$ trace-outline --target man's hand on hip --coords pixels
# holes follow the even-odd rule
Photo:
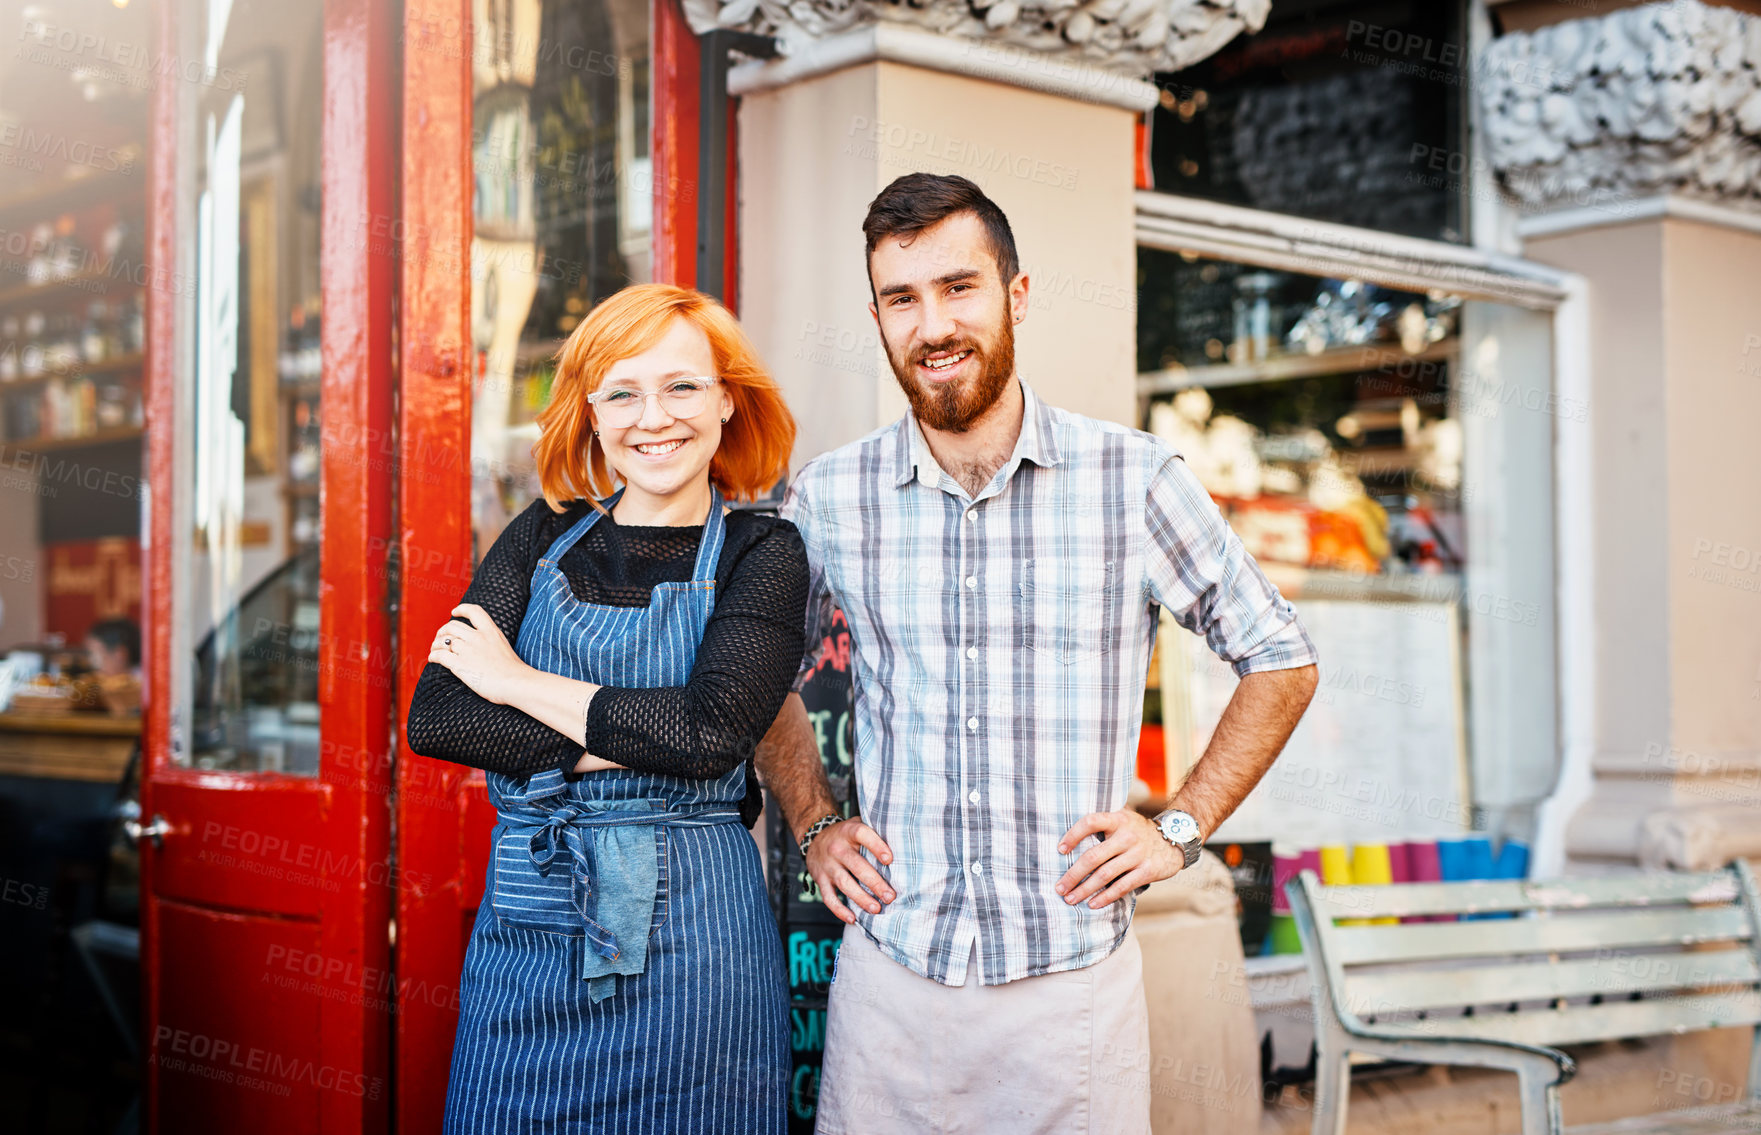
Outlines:
[[[823,903],[834,915],[847,924],[855,924],[855,915],[846,907],[846,901],[856,903],[873,915],[880,913],[883,904],[894,900],[896,893],[861,853],[866,848],[881,865],[891,863],[891,849],[874,830],[857,818],[851,818],[828,827],[810,842],[806,859],[807,868],[820,890]]]
[[[1138,887],[1174,876],[1184,865],[1184,855],[1163,836],[1152,821],[1133,810],[1124,810],[1086,815],[1068,830],[1058,843],[1058,853],[1066,854],[1087,836],[1097,834],[1102,838],[1082,855],[1054,887],[1069,905],[1085,900],[1095,910],[1115,902]]]

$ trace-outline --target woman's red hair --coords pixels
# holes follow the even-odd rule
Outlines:
[[[766,494],[785,473],[797,429],[780,391],[732,314],[713,298],[694,290],[666,284],[640,284],[626,287],[598,304],[570,335],[556,355],[557,367],[548,404],[536,417],[542,434],[532,448],[544,497],[555,512],[564,511],[564,501],[583,498],[596,502],[616,489],[616,478],[594,436],[589,395],[597,391],[612,364],[650,349],[664,337],[675,318],[684,318],[705,333],[712,349],[716,374],[736,406],[709,467],[709,478],[727,498],[753,500]]]

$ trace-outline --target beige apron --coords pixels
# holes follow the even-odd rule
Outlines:
[[[818,1135],[982,1135],[1149,1135],[1149,1077],[1136,1066],[1150,1044],[1140,949],[1132,932],[1114,953],[1087,968],[1027,978],[997,986],[980,986],[976,946],[964,987],[949,987],[915,974],[885,955],[858,926],[846,926],[831,988],[816,1123]]]

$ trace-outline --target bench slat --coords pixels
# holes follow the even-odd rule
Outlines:
[[[1752,952],[1744,949],[1657,954],[1615,955],[1559,962],[1546,961],[1454,968],[1347,974],[1345,985],[1346,1006],[1360,1016],[1403,1009],[1411,1010],[1635,992],[1646,992],[1729,984],[1754,984],[1761,980],[1761,968]]]
[[[1568,1127],[1565,1135],[1692,1135],[1750,1135],[1761,1128],[1761,1111],[1744,1102],[1719,1105],[1704,1105],[1666,1111],[1650,1115],[1629,1117],[1607,1122]]]
[[[1709,994],[1512,1013],[1491,1013],[1470,1017],[1408,1021],[1378,1021],[1375,1028],[1419,1037],[1493,1039],[1554,1046],[1617,1038],[1646,1036],[1761,1023],[1761,992],[1747,990],[1735,993]]]
[[[1563,909],[1605,906],[1650,906],[1675,903],[1731,902],[1737,897],[1732,875],[1722,872],[1682,873],[1649,872],[1573,879],[1484,881],[1353,886],[1325,886],[1319,889],[1324,914],[1336,918],[1357,918],[1542,909]]]
[[[1533,953],[1564,952],[1747,939],[1752,933],[1747,912],[1739,906],[1664,911],[1644,910],[1631,912],[1459,922],[1334,927],[1329,947],[1342,965]]]

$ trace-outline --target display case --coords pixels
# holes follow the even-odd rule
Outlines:
[[[1141,424],[1179,451],[1261,568],[1297,610],[1320,655],[1320,689],[1276,764],[1212,839],[1236,869],[1247,950],[1295,948],[1278,915],[1277,871],[1308,860],[1333,883],[1501,871],[1483,852],[1495,840],[1521,857],[1531,836],[1529,802],[1542,796],[1553,749],[1550,431],[1560,416],[1581,412],[1552,394],[1544,318],[1438,288],[1418,291],[1182,252],[1140,248],[1139,385]],[[1199,759],[1238,681],[1229,665],[1165,618],[1160,644],[1160,708],[1172,784]]]

